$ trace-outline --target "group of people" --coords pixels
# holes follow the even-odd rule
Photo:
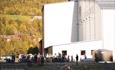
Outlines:
[[[23,63],[40,63],[38,64],[44,63],[44,57],[42,55],[38,54],[20,54],[17,59],[16,57],[13,53],[12,55],[6,56],[4,60],[5,60],[6,63],[16,63],[14,62]]]
[[[64,55],[59,53],[58,55],[50,56],[50,57],[46,55],[47,56],[43,56],[39,54],[20,54],[18,57],[18,62],[21,63],[39,63],[40,64],[46,62],[46,63],[50,62],[54,63],[55,62],[61,62],[59,63],[66,62],[74,62],[75,61],[73,57],[74,56],[70,56]],[[11,55],[11,56],[12,57],[8,58],[5,59],[7,63],[13,63],[17,61],[16,58],[16,56],[15,55]],[[79,58],[77,54],[76,56],[76,62],[78,62],[78,58]]]
[[[53,56],[48,56],[47,54],[46,58],[46,62],[74,62],[75,61],[73,56],[65,55],[59,53],[57,56],[56,54]],[[78,55],[76,55],[76,61],[78,61]]]
[[[15,55],[13,53],[11,56],[7,56],[4,60],[6,60],[6,63],[14,63],[15,61]]]
[[[42,55],[38,54],[33,54],[35,55],[30,54],[26,55],[22,54],[18,56],[20,57],[19,58],[18,62],[21,63],[40,63],[38,64],[44,63],[44,57]]]

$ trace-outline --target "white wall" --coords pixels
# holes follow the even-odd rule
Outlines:
[[[107,49],[108,49],[113,51],[114,59],[115,61],[115,9],[104,9],[101,11],[102,15],[102,22],[103,30],[102,28],[103,32],[102,30],[103,34],[104,48]]]
[[[97,2],[94,1],[96,0],[89,1],[91,0],[80,0],[79,3],[79,13],[78,11],[79,17],[78,15],[79,19],[79,24],[78,22],[79,30],[79,40],[82,41],[86,41],[97,40],[101,40],[102,38],[102,36],[101,32],[102,34],[101,29],[101,9],[97,3]]]
[[[74,2],[72,1],[73,2],[68,2],[58,3],[48,4],[44,5],[44,46],[45,48],[49,46],[61,44],[70,43],[71,41],[72,26],[73,14]]]
[[[53,54],[54,56],[56,52],[56,54],[61,53],[62,53],[63,50],[67,50],[67,55],[75,57],[74,58],[74,61],[77,53],[79,56],[79,58],[80,60],[81,50],[86,50],[86,56],[89,58],[91,58],[91,50],[96,50],[104,48],[101,46],[103,46],[102,43],[103,45],[102,41],[87,41],[85,42],[76,42],[68,44],[57,45],[53,46]]]

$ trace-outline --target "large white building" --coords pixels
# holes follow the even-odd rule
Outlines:
[[[81,52],[85,52],[85,53],[88,58],[92,58],[91,53],[93,50],[102,49],[107,49],[112,51],[113,53],[113,58],[115,61],[115,19],[115,1],[113,0],[75,0],[77,1],[72,1],[60,3],[56,3],[48,4],[44,5],[44,47],[47,48],[52,46],[51,50],[52,50],[51,54],[53,55],[64,52],[64,50],[67,54],[67,55],[75,57],[77,53],[80,57],[81,56]]]

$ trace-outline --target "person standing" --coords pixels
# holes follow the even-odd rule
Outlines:
[[[44,65],[44,56],[41,55],[41,65]]]
[[[15,56],[16,55],[12,54],[12,62],[15,63]]]
[[[76,64],[78,64],[78,54],[76,54]]]

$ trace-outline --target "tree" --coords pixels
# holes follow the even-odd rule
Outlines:
[[[38,54],[39,52],[39,51],[38,47],[30,47],[27,52],[27,54]]]

